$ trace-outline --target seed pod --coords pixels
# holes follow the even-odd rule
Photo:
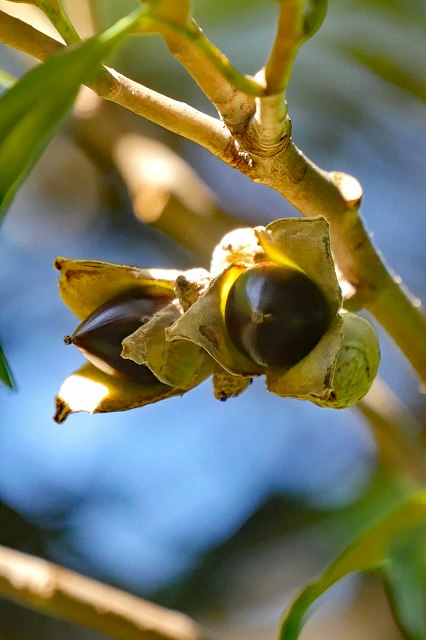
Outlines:
[[[330,326],[332,315],[329,303],[320,288],[302,271],[296,268],[268,263],[261,263],[250,268],[237,277],[229,291],[225,308],[225,323],[227,331],[235,347],[258,364],[265,367],[290,368],[304,358],[318,343]]]
[[[108,375],[89,362],[85,362],[83,366],[65,379],[56,398],[55,422],[62,423],[71,414],[81,411],[92,413],[99,413],[125,411],[157,402],[166,398],[183,394],[182,390],[168,385],[163,384],[155,379],[148,384],[133,381],[123,377]]]
[[[230,398],[239,396],[252,382],[252,378],[248,377],[236,376],[231,374],[217,365],[213,377],[213,386],[215,398],[221,401],[225,401]]]
[[[343,320],[343,341],[337,356],[332,383],[333,390],[329,398],[323,401],[316,399],[311,399],[314,403],[324,407],[339,409],[348,407],[358,402],[369,390],[377,373],[380,360],[380,350],[377,333],[367,320],[353,313],[347,312],[342,314]]]
[[[148,383],[156,381],[155,377],[148,367],[139,365],[130,360],[126,360],[121,357],[122,341],[135,331],[155,313],[170,302],[170,298],[147,296],[146,289],[142,288],[133,288],[112,298],[93,312],[80,324],[72,335],[65,338],[66,343],[76,345],[89,361],[106,374],[123,377],[133,381]]]
[[[207,353],[197,345],[187,341],[167,342],[165,336],[165,332],[183,313],[182,307],[176,299],[157,312],[151,319],[122,341],[122,357],[129,359],[140,365],[145,365],[150,369],[159,381],[170,386],[188,390],[199,384],[213,372],[213,361]]]
[[[263,262],[267,260],[267,256],[262,248],[256,235],[255,229],[251,228],[239,228],[233,230],[226,234],[215,248],[213,252],[210,268],[210,274],[214,277],[221,273],[234,262],[245,263],[249,266],[254,264]]]

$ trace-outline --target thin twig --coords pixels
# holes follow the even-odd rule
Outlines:
[[[37,5],[45,14],[61,36],[68,45],[81,41],[77,32],[65,13],[59,0],[37,0]]]
[[[303,16],[304,0],[281,0],[276,35],[270,55],[263,72],[265,91],[265,95],[256,99],[256,112],[251,125],[256,130],[255,134],[263,145],[270,146],[276,145],[289,129],[290,122],[287,116],[287,103],[285,97],[287,86],[289,81],[294,60],[299,48],[303,41]]]
[[[284,141],[290,130],[291,124],[288,114],[287,103],[283,93],[264,96],[256,99],[256,110],[254,115],[250,124],[250,135],[257,139],[257,144],[263,147],[266,151],[269,149],[276,150],[280,140]]]
[[[287,87],[295,57],[300,46],[303,40],[303,9],[305,0],[281,0],[277,31],[271,52],[265,68],[266,93],[270,95],[280,93],[285,93]]]
[[[111,69],[104,68],[88,86],[105,99],[116,103],[151,121],[204,147],[214,154],[227,160],[238,159],[238,150],[229,132],[220,120],[207,115],[184,103],[171,99],[140,84]],[[0,41],[19,50],[23,51],[42,61],[63,49],[64,45],[20,20],[0,10]]]
[[[103,81],[100,79],[88,85],[99,95],[105,99],[115,103],[175,133],[204,147],[214,155],[223,159],[236,158],[238,154],[238,149],[229,131],[221,121],[203,113],[183,102],[175,101],[136,82],[117,72],[112,69],[108,69],[108,74]]]
[[[193,19],[189,28],[185,32],[174,29],[163,27],[161,33],[172,55],[181,63],[217,109],[227,127],[235,135],[242,131],[255,111],[255,97],[250,93],[263,92],[262,86],[253,79],[242,75],[235,71],[227,59],[206,37]]]
[[[0,11],[0,41],[4,44],[29,54],[39,60],[44,61],[64,48],[62,43],[32,27],[24,21],[14,17],[3,11]]]
[[[0,596],[50,616],[57,617],[79,624],[120,640],[205,640],[208,634],[190,618],[180,613],[166,609],[107,585],[88,578],[45,560],[10,549],[0,545]]]

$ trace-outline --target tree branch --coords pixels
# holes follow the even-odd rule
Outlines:
[[[236,72],[225,57],[205,36],[194,20],[192,20],[188,29],[184,32],[162,26],[161,33],[172,55],[181,63],[219,112],[224,122],[232,134],[237,134],[243,131],[255,111],[255,99],[251,92],[263,92],[262,86],[254,80]]]
[[[250,125],[254,130],[252,135],[258,138],[260,144],[273,147],[285,136],[291,125],[288,115],[287,104],[285,97],[286,91],[295,57],[303,40],[303,14],[304,0],[281,0],[276,35],[270,55],[265,67],[257,76],[260,80],[261,76],[265,87],[265,95],[256,98],[256,111]]]
[[[273,46],[265,68],[266,93],[270,95],[280,93],[285,93],[290,76],[293,63],[299,47],[303,40],[303,9],[305,0],[280,0],[280,7],[277,31]]]
[[[14,17],[3,11],[0,11],[0,41],[4,44],[12,47],[20,51],[27,53],[37,59],[43,61],[50,57],[64,48],[63,44],[32,27],[24,21]]]
[[[230,133],[220,120],[204,114],[185,103],[173,100],[138,83],[117,72],[112,69],[108,69],[104,79],[92,82],[88,86],[105,99],[115,103],[175,133],[204,147],[214,155],[228,162],[235,160],[239,157],[239,151]]]
[[[249,128],[234,137],[220,121],[204,114],[183,103],[172,100],[139,84],[112,70],[104,70],[102,75],[90,85],[99,95],[128,109],[200,145],[232,166],[237,168],[255,182],[267,185],[280,193],[305,216],[324,215],[331,224],[332,247],[343,276],[356,290],[357,298],[377,318],[406,356],[418,373],[422,381],[426,383],[426,317],[419,303],[400,287],[400,280],[387,269],[371,242],[358,213],[362,192],[358,182],[350,176],[336,172],[327,173],[316,166],[300,152],[287,135],[274,146],[262,146]],[[0,11],[0,40],[43,60],[63,46],[19,20]]]
[[[206,640],[207,636],[206,632],[187,616],[182,614],[153,604],[117,589],[75,573],[45,560],[4,547],[0,545],[0,595],[19,604],[35,609],[44,614],[79,624],[120,640]]]
[[[204,147],[212,153],[230,163],[238,162],[241,158],[232,136],[220,120],[208,116],[184,103],[174,100],[152,90],[110,69],[103,68],[96,79],[87,85],[105,99],[114,102],[155,123]],[[35,29],[26,23],[0,10],[0,41],[43,61],[64,48],[61,43]]]
[[[34,0],[36,5],[42,10],[59,33],[63,38],[65,42],[69,45],[80,41],[80,38],[77,32],[65,13],[59,0]]]

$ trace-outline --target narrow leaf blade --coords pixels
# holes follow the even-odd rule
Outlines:
[[[62,120],[72,105],[81,84],[89,79],[96,67],[104,58],[140,20],[143,12],[139,11],[121,20],[105,32],[77,45],[65,49],[30,71],[0,98],[0,220],[22,182],[28,174],[56,131]]]
[[[365,571],[379,568],[391,554],[391,546],[403,535],[407,532],[426,523],[426,491],[422,491],[407,500],[389,515],[347,547],[329,566],[318,579],[308,584],[295,599],[283,620],[279,636],[279,640],[298,640],[302,627],[312,605],[332,586],[344,577],[355,571]]]
[[[390,559],[384,566],[383,572],[392,610],[396,620],[404,631],[404,635],[410,640],[423,640],[426,636],[426,527],[424,526],[413,531],[393,545]]]
[[[0,381],[8,387],[12,389],[15,388],[15,385],[13,377],[2,347],[0,346]]]

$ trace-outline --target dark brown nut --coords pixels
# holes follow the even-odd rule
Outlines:
[[[156,381],[154,374],[147,367],[121,357],[122,341],[140,327],[158,311],[170,302],[170,298],[148,296],[145,287],[129,290],[112,298],[93,312],[81,323],[70,337],[66,336],[65,341],[78,347],[88,360],[99,369],[110,375],[124,377],[130,380],[145,383]]]
[[[301,270],[288,266],[282,266],[271,263],[261,263],[250,268],[237,277],[229,291],[225,308],[225,323],[227,331],[235,347],[258,364],[265,367],[290,368],[305,357],[318,343],[329,328],[332,318],[332,312],[325,296],[318,286]]]

